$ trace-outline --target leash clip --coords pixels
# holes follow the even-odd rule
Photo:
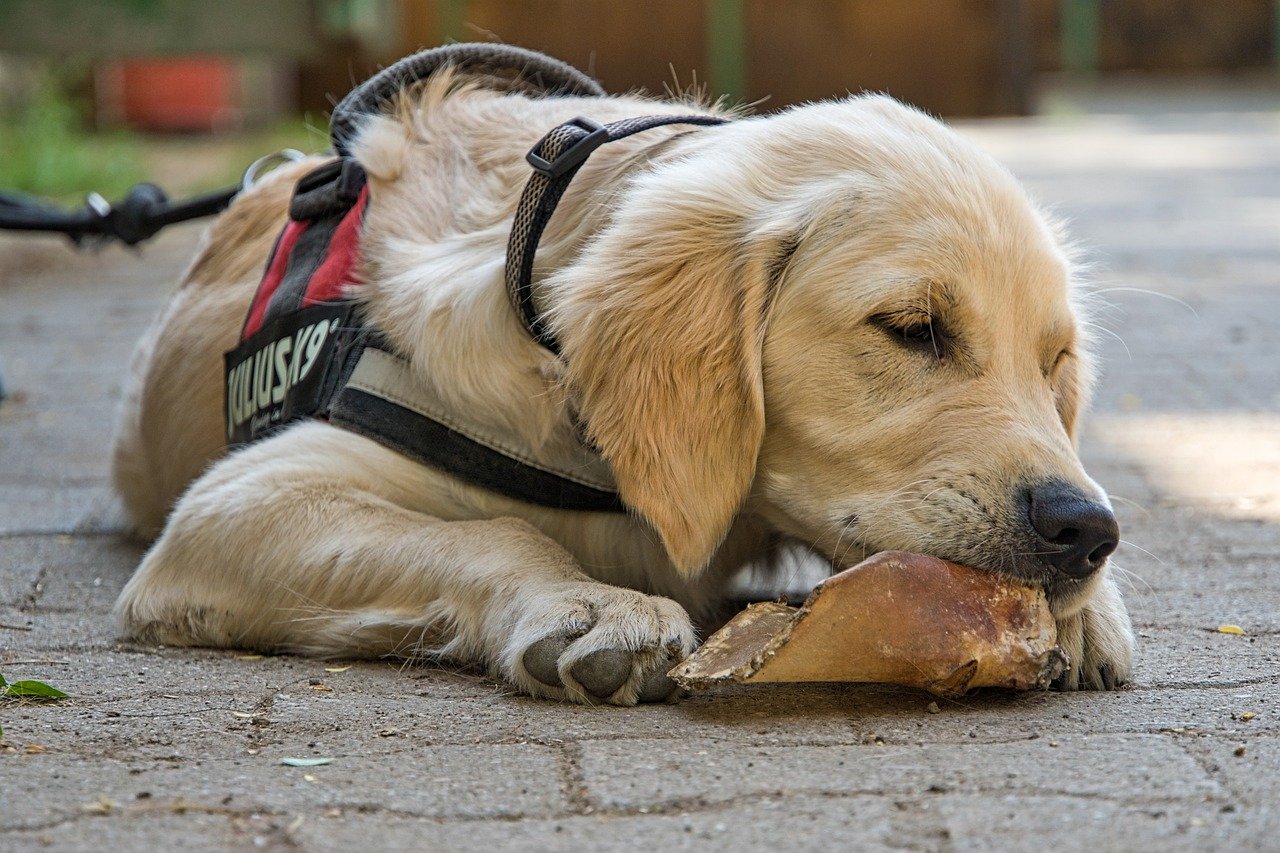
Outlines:
[[[591,119],[579,116],[554,129],[541,139],[526,156],[527,161],[535,171],[551,180],[559,178],[585,161],[590,154],[599,147],[611,139],[608,129]],[[565,126],[572,126],[588,132],[552,159],[548,159],[537,153],[552,135]]]

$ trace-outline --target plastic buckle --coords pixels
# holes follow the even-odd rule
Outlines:
[[[350,157],[343,157],[341,169],[337,179],[335,188],[337,197],[349,205],[354,205],[367,180],[365,171],[355,159]]]
[[[537,153],[554,130],[542,138],[525,157],[535,171],[552,180],[559,178],[585,161],[594,150],[610,140],[609,133],[605,127],[591,119],[580,116],[565,123],[589,132],[585,136],[581,137],[552,160],[548,160]]]

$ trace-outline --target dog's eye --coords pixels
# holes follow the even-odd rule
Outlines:
[[[1052,378],[1057,372],[1062,365],[1072,354],[1069,350],[1064,349],[1056,355],[1052,363],[1048,368],[1044,370],[1045,376]]]
[[[881,315],[872,318],[872,323],[891,336],[900,344],[909,349],[942,358],[945,353],[945,336],[939,326],[930,318],[915,319]]]

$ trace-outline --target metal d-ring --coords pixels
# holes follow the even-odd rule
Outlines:
[[[307,155],[299,150],[291,148],[286,148],[267,154],[255,160],[248,166],[243,174],[241,182],[241,191],[246,191],[259,179],[263,172],[289,162],[294,162],[304,159]]]

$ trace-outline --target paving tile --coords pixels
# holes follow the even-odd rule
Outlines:
[[[1273,817],[1272,826],[1280,824],[1280,762],[1280,737],[1254,735],[1247,729],[1237,738],[1204,738],[1190,745],[1190,749],[1234,797],[1250,805],[1268,811]]]
[[[260,754],[212,760],[178,758],[156,761],[89,760],[52,754],[0,754],[0,772],[8,778],[21,778],[32,790],[41,790],[40,798],[0,797],[0,825],[14,830],[81,813],[84,805],[105,799],[114,803],[137,802],[140,793],[164,801],[179,800],[201,810],[231,807],[238,809],[279,811],[341,807],[383,809],[433,817],[505,817],[557,811],[564,807],[557,758],[551,749],[536,745],[481,745],[443,747],[409,754],[370,757],[362,755],[337,753],[330,765],[314,767],[291,767],[280,764],[285,757],[302,757],[278,748],[264,749]]]
[[[1146,688],[1195,685],[1199,686],[1228,685],[1249,682],[1272,683],[1280,691],[1280,634],[1253,636],[1237,636],[1196,629],[1165,630],[1149,628],[1140,639],[1141,644],[1136,663],[1134,680]]]
[[[57,535],[0,537],[0,603],[51,610],[104,613],[110,610],[118,593],[133,572],[143,553],[143,546],[126,541],[117,536],[77,536]]]
[[[258,824],[257,834],[238,832],[231,818],[223,814],[206,814],[182,810],[182,804],[154,803],[148,800],[119,803],[85,802],[86,809],[82,814],[51,818],[48,825],[27,829],[0,831],[0,845],[12,851],[55,850],[61,853],[101,853],[105,851],[143,850],[197,850],[249,848],[254,845],[254,837],[274,840],[282,836],[281,830],[272,828],[268,820],[244,821],[247,825]],[[100,814],[99,810],[111,808],[107,814]]]
[[[885,745],[749,747],[718,741],[652,741],[583,743],[581,763],[583,785],[592,803],[603,808],[632,808],[685,801],[714,802],[752,794],[804,792],[840,794],[871,793],[899,796],[959,790],[984,793],[1001,791],[1124,799],[1139,790],[1145,798],[1203,797],[1223,792],[1173,740],[1155,735],[1073,735],[1007,744],[935,745],[925,749]]]
[[[0,536],[31,534],[69,534],[86,530],[90,532],[119,531],[120,524],[104,515],[102,508],[111,504],[110,490],[105,482],[94,480],[69,484],[42,482],[29,483],[7,482],[0,475]]]

